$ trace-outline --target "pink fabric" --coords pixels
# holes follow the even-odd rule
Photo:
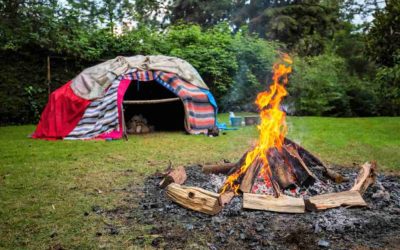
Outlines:
[[[123,100],[125,93],[129,86],[131,82],[131,80],[127,79],[122,79],[118,87],[117,100],[118,109],[119,129],[106,133],[101,134],[96,138],[101,139],[119,139],[123,137],[122,120],[122,112],[121,108]]]

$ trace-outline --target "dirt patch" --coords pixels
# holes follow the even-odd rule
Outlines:
[[[340,208],[328,210],[324,212],[312,212],[304,214],[282,214],[264,211],[243,210],[241,197],[235,197],[232,201],[222,212],[215,216],[210,216],[185,209],[167,199],[163,191],[157,187],[161,179],[158,175],[153,175],[145,180],[140,192],[141,197],[133,196],[128,196],[125,202],[139,204],[139,207],[125,206],[119,207],[109,211],[104,211],[101,215],[113,219],[124,220],[124,224],[130,228],[140,225],[147,228],[147,235],[134,238],[132,244],[141,246],[150,244],[155,248],[178,249],[195,249],[199,248],[220,249],[318,249],[322,248],[327,249],[375,248],[398,249],[400,242],[400,177],[383,175],[378,175],[377,182],[363,195],[368,204],[367,208]],[[215,190],[220,177],[203,174],[198,166],[187,167],[188,180],[185,184],[202,187],[209,190]],[[343,175],[353,178],[357,175],[356,169],[338,169]],[[352,183],[336,185],[332,191],[342,191],[348,189]]]

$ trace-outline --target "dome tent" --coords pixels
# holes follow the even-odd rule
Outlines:
[[[156,129],[166,124],[176,124],[171,128],[182,128],[191,134],[205,133],[216,125],[217,105],[207,86],[198,73],[189,63],[179,58],[163,56],[145,56],[140,55],[131,57],[119,57],[86,69],[73,79],[52,93],[42,115],[36,131],[32,134],[32,138],[52,139],[99,139],[110,138],[117,139],[122,137],[125,129],[124,118],[128,120],[130,115],[143,113],[149,121],[154,123]],[[126,111],[124,116],[124,105]]]

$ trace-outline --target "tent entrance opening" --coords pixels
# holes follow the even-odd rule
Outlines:
[[[184,125],[185,117],[184,107],[182,101],[173,93],[155,81],[141,82],[143,81],[132,81],[127,90],[124,96],[124,118],[128,132],[133,133],[140,133],[142,128],[132,128],[132,126],[139,126],[136,124],[143,124],[140,126],[147,126],[145,132],[160,131],[184,131],[185,129]],[[147,131],[149,127],[150,131]]]

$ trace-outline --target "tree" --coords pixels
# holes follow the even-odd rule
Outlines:
[[[228,21],[232,11],[233,5],[233,0],[176,0],[169,6],[169,18],[172,23],[176,23],[182,21],[189,23],[194,23],[199,24],[204,27],[209,27],[224,21]]]
[[[376,12],[374,16],[374,20],[372,21],[372,25],[367,35],[367,50],[372,59],[380,65],[391,67],[396,64],[400,55],[400,2],[397,0],[387,0],[385,8]]]
[[[237,26],[248,24],[250,32],[255,32],[261,37],[272,40],[277,40],[285,44],[288,49],[301,55],[319,55],[324,49],[326,40],[332,38],[337,26],[337,21],[339,13],[339,5],[328,2],[316,0],[305,0],[270,1],[252,0],[250,1],[241,1],[242,5],[241,9],[237,10],[233,16],[233,23]]]

